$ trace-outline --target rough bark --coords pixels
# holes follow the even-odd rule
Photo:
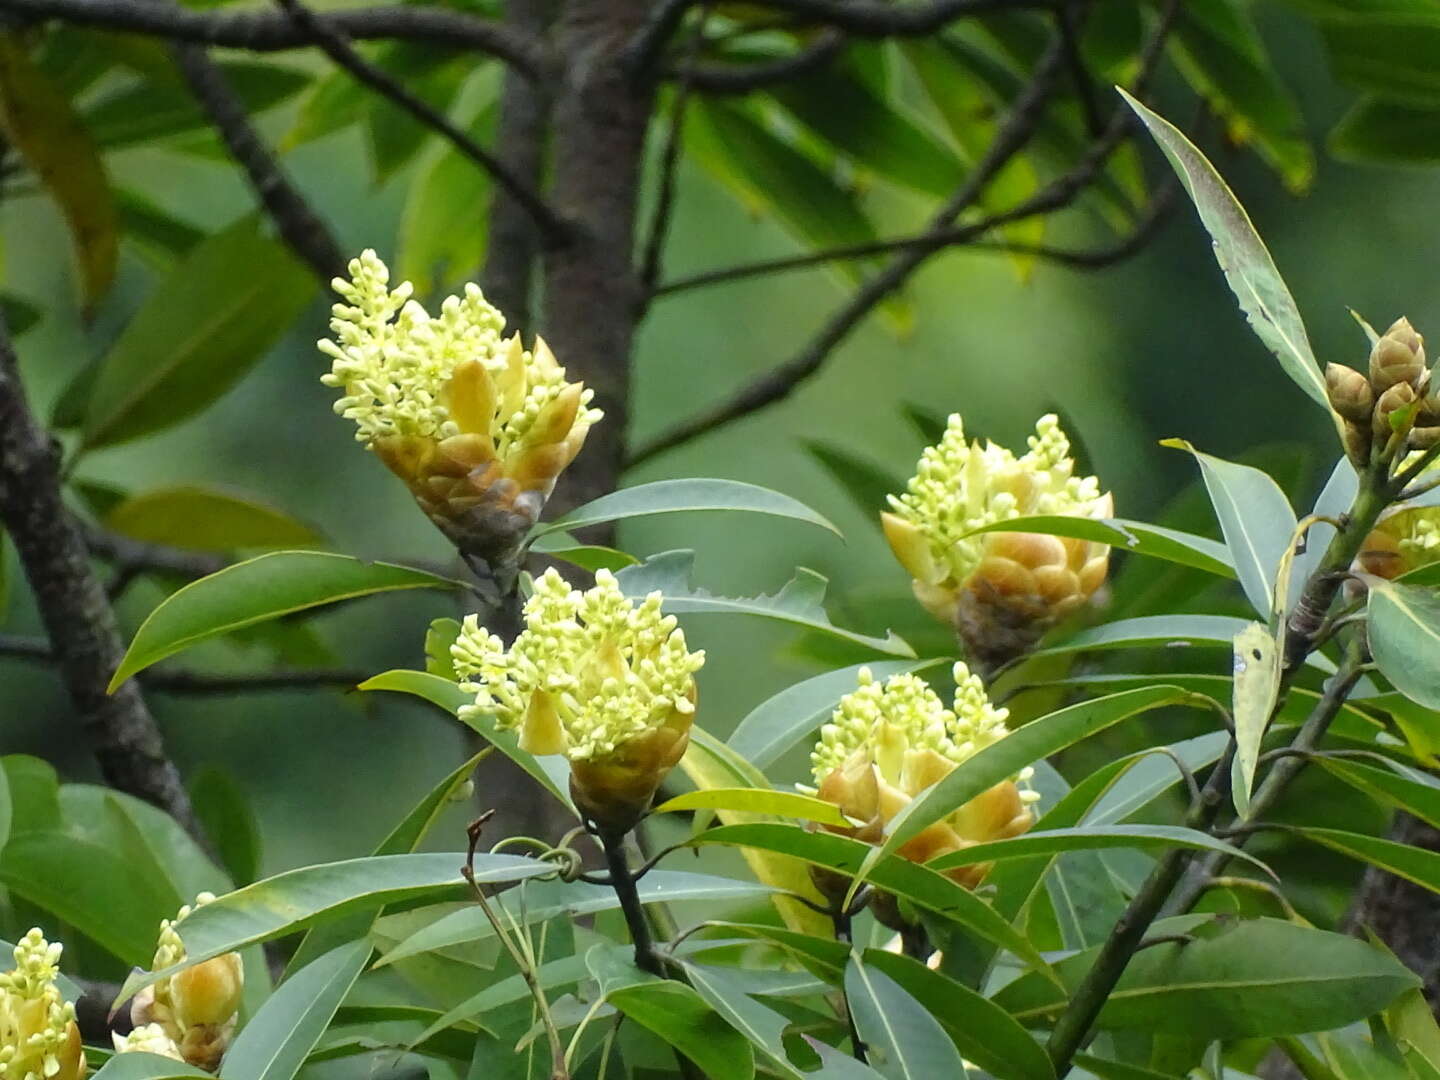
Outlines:
[[[105,780],[116,789],[150,801],[173,815],[193,835],[200,835],[185,788],[176,769],[165,754],[161,734],[133,679],[109,696],[105,689],[124,652],[113,611],[92,567],[84,537],[61,500],[59,448],[30,411],[19,376],[18,362],[0,317],[0,517],[18,553],[70,698],[91,742]]]

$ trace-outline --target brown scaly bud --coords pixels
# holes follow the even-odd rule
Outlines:
[[[1394,323],[1372,348],[1369,360],[1369,376],[1372,387],[1378,396],[1399,383],[1415,383],[1425,371],[1425,356],[1422,336],[1415,331],[1407,319],[1402,317]]]
[[[1392,418],[1395,413],[1414,404],[1417,398],[1416,392],[1410,383],[1400,382],[1391,386],[1381,394],[1375,405],[1373,424],[1374,437],[1383,444],[1392,432]]]
[[[1347,456],[1357,467],[1362,468],[1369,463],[1372,446],[1371,426],[1368,419],[1362,424],[1347,420],[1344,423],[1344,446]]]
[[[1331,405],[1341,417],[1359,424],[1368,424],[1374,405],[1374,392],[1366,377],[1354,369],[1344,365],[1332,363],[1326,366],[1325,375],[1327,395]]]

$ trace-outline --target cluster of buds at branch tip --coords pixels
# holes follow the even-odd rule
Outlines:
[[[916,597],[930,612],[956,630],[969,661],[984,672],[1026,653],[1050,627],[1088,601],[1106,580],[1109,546],[1094,542],[1042,534],[975,531],[1020,516],[1053,515],[1105,518],[1113,514],[1113,496],[1101,492],[1096,477],[1076,477],[1068,440],[1054,415],[1041,417],[1025,454],[1018,457],[993,443],[967,443],[960,415],[952,415],[940,443],[925,450],[904,495],[890,496],[891,510],[880,515],[885,535],[898,560],[911,576]]]
[[[523,608],[524,628],[507,650],[502,640],[482,627],[474,615],[467,618],[450,652],[462,687],[476,698],[462,713],[493,714],[500,729],[518,729],[521,747],[537,755],[564,754],[570,763],[572,796],[583,815],[605,833],[618,836],[633,827],[647,810],[662,780],[684,755],[697,702],[694,674],[704,663],[704,651],[690,652],[674,617],[661,614],[661,594],[652,592],[638,606],[625,596],[611,572],[599,570],[593,589],[576,591],[552,568],[539,578]]]
[[[191,966],[158,981],[138,993],[131,1003],[131,1017],[136,1028],[127,1036],[113,1035],[116,1053],[143,1051],[168,1057],[214,1072],[234,1035],[244,982],[243,965],[239,953],[231,952]],[[183,906],[174,920],[162,920],[152,970],[159,971],[185,962],[187,952],[176,927],[195,908]],[[199,907],[216,899],[211,893],[200,893],[193,907]]]
[[[14,948],[14,969],[0,974],[0,1080],[81,1080],[87,1068],[73,1004],[64,1001],[56,982],[62,945],[47,943],[40,929],[32,928]]]
[[[866,668],[860,672],[858,689],[842,698],[811,753],[816,795],[839,808],[856,825],[823,827],[873,844],[883,840],[888,824],[910,803],[975,754],[1008,735],[1007,710],[991,705],[980,679],[961,662],[954,666],[956,689],[952,707],[947,709],[928,683],[913,674],[899,674],[879,683]],[[1033,772],[1029,767],[1011,779],[1000,782],[903,843],[897,853],[920,864],[980,843],[1018,836],[1029,829],[1035,819],[1030,807],[1039,796],[1025,786]],[[849,881],[833,871],[818,870],[812,875],[821,890],[835,897],[844,896]],[[988,874],[988,863],[950,869],[946,875],[972,889]],[[904,928],[893,903],[875,904],[876,915],[897,930]]]
[[[334,365],[321,381],[343,390],[334,410],[357,424],[357,436],[408,486],[421,508],[476,569],[496,575],[513,560],[528,528],[535,523],[561,472],[577,456],[589,428],[602,414],[588,406],[593,393],[568,379],[542,339],[526,350],[517,334],[504,338],[505,317],[470,283],[462,297],[447,297],[434,317],[412,298],[409,281],[390,289],[388,267],[369,249],[348,264],[351,280],[335,279],[333,286],[344,302],[334,305],[331,326],[335,338],[317,343]]]
[[[1393,445],[1411,449],[1426,449],[1440,443],[1440,390],[1427,370],[1423,338],[1403,316],[1375,341],[1370,354],[1367,375],[1345,365],[1330,363],[1325,370],[1327,397],[1343,424],[1346,456],[1361,469]]]

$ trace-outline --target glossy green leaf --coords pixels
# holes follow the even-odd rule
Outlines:
[[[655,590],[662,593],[664,611],[671,614],[745,614],[776,620],[838,638],[884,654],[914,658],[914,650],[891,631],[885,638],[873,637],[844,629],[833,624],[822,606],[828,582],[822,575],[805,568],[798,569],[794,578],[774,594],[737,598],[717,596],[691,585],[694,551],[683,550],[658,553],[643,563],[620,572],[617,577],[625,596],[639,600]]]
[[[587,526],[639,517],[681,512],[738,511],[798,520],[820,526],[840,536],[839,530],[825,518],[793,498],[757,485],[724,479],[691,478],[662,480],[622,489],[602,496],[552,521],[541,523],[531,530],[531,538],[560,530],[573,530]]]
[[[1315,760],[1329,773],[1353,787],[1388,805],[1404,810],[1436,828],[1440,828],[1440,781],[1426,773],[1396,765],[1391,768],[1383,768],[1346,758],[1320,757]]]
[[[1233,648],[1233,696],[1232,713],[1235,727],[1236,751],[1232,766],[1232,795],[1237,814],[1242,818],[1248,817],[1250,797],[1263,737],[1275,710],[1280,688],[1282,654],[1280,646],[1266,625],[1257,622],[1248,625],[1236,635]]]
[[[498,729],[490,715],[467,713],[463,722],[508,757],[566,806],[574,809],[568,793],[568,764],[561,756],[538,757],[519,747],[518,731]],[[409,694],[424,699],[458,717],[461,708],[474,702],[473,695],[465,692],[451,679],[425,672],[396,669],[375,676],[359,685],[358,690],[370,692],[385,691]]]
[[[304,1064],[306,1057],[324,1033],[334,1015],[365,966],[373,949],[367,939],[344,944],[309,964],[281,985],[242,1029],[226,1053],[220,1073],[221,1080],[291,1080]]]
[[[756,1000],[747,993],[737,971],[685,962],[683,969],[690,984],[712,1009],[739,1033],[781,1074],[798,1080],[805,1075],[791,1063],[784,1050],[783,1035],[790,1022],[786,1017]]]
[[[380,66],[403,83],[410,92],[441,112],[446,114],[474,67],[462,51],[435,47],[435,43],[398,40],[385,43],[378,58]],[[430,126],[418,120],[411,112],[381,95],[370,94],[363,114],[363,128],[370,147],[377,185],[384,184],[415,157],[432,133]]]
[[[732,788],[701,789],[673,797],[653,809],[654,814],[705,809],[719,809],[776,815],[844,827],[850,823],[835,805],[815,797],[788,791],[746,787]]]
[[[1174,760],[1158,751],[1149,751],[1110,786],[1084,819],[1088,825],[1099,826],[1116,824],[1145,808],[1165,791],[1184,782]],[[1178,757],[1192,773],[1199,772],[1219,759],[1230,737],[1226,731],[1216,731],[1173,744],[1167,749]]]
[[[213,1075],[184,1062],[159,1055],[138,1051],[115,1054],[98,1070],[93,1075],[95,1080],[170,1080],[177,1077],[208,1077]]]
[[[923,1007],[943,1028],[965,1059],[995,1075],[1020,1080],[1054,1080],[1055,1074],[1048,1057],[1038,1042],[1006,1012],[972,989],[908,956],[870,948],[863,953],[863,963],[871,970],[883,973]]]
[[[1371,650],[1381,673],[1412,701],[1431,709],[1440,709],[1440,590],[1376,580],[1371,582],[1367,609]]]
[[[1418,990],[1410,990],[1402,994],[1386,1011],[1386,1024],[1391,1036],[1413,1066],[1422,1063],[1423,1069],[1415,1069],[1418,1080],[1428,1080],[1435,1075],[1440,1075],[1440,1028],[1423,993]]]
[[[1312,400],[1329,411],[1324,384],[1297,306],[1248,215],[1210,162],[1179,130],[1122,90],[1121,94],[1148,127],[1189,192],[1203,224],[1212,237],[1215,256],[1255,333],[1279,360],[1284,370]],[[1239,567],[1242,555],[1231,545]]]
[[[659,1037],[693,1062],[704,1075],[715,1080],[750,1080],[755,1074],[753,1052],[747,1039],[728,1024],[692,988],[676,982],[662,981],[628,987],[610,994],[607,1000],[629,1019]]]
[[[1385,952],[1348,936],[1271,919],[1217,921],[1207,916],[1189,916],[1156,923],[1153,934],[1190,932],[1195,939],[1185,943],[1159,944],[1136,953],[1099,1015],[1097,1025],[1103,1029],[1136,1029],[1214,1039],[1274,1036],[1337,1028],[1373,1015],[1418,981],[1415,976]],[[1028,973],[997,992],[993,1000],[1026,1025],[1047,1026],[1065,1006],[1067,994],[1048,981]],[[1076,987],[1095,958],[1095,949],[1062,960],[1054,967],[1067,988]]]
[[[218,399],[251,369],[306,306],[316,290],[313,278],[283,244],[262,234],[258,216],[249,215],[196,245],[154,289],[106,353],[91,388],[81,430],[82,446],[89,449],[121,443],[170,427],[198,413]]]
[[[697,846],[718,844],[758,848],[787,856],[849,876],[868,866],[867,879],[878,887],[970,929],[987,940],[1012,951],[1041,969],[1045,965],[1031,944],[996,913],[995,909],[968,889],[929,868],[890,854],[873,860],[874,847],[860,841],[827,832],[811,832],[792,824],[763,823],[724,825],[696,835],[690,842]]]
[[[1168,705],[1185,703],[1191,695],[1175,687],[1163,685],[1111,695],[1083,702],[1032,721],[966,760],[939,782],[914,799],[891,822],[886,842],[874,850],[861,877],[866,878],[873,862],[894,851],[918,833],[1016,772],[1086,737],[1143,712]]]
[[[1394,875],[1436,892],[1440,892],[1440,853],[1394,841],[1341,830],[1314,828],[1297,829],[1300,834],[1337,852],[1378,867]]]
[[[484,261],[487,247],[491,185],[488,171],[446,141],[409,186],[399,228],[397,278],[414,282],[417,296],[427,297],[471,279]],[[487,108],[468,131],[482,145],[491,145],[494,138],[495,110]]]
[[[1348,18],[1323,20],[1320,25],[1335,77],[1353,88],[1402,103],[1420,106],[1440,103],[1440,75],[1435,67],[1440,60],[1440,16],[1431,5],[1414,5],[1410,14],[1347,12]]]
[[[214,845],[217,854],[231,878],[238,885],[247,885],[260,877],[261,843],[259,823],[246,793],[231,773],[211,764],[202,769],[192,777],[188,785],[192,805],[206,835]]]
[[[1078,538],[1111,545],[1120,551],[1149,556],[1200,569],[1223,577],[1234,578],[1236,574],[1229,552],[1225,545],[1203,537],[1138,521],[1122,519],[1095,519],[1072,516],[1039,515],[1020,517],[997,522],[974,529],[965,536],[993,532],[1027,532]]]
[[[1327,145],[1333,155],[1342,160],[1356,163],[1390,165],[1432,165],[1440,161],[1440,98],[1430,104],[1418,104],[1377,97],[1362,97],[1343,115],[1329,135]]]
[[[167,272],[172,268],[176,259],[188,253],[205,238],[205,233],[188,222],[174,215],[143,194],[132,189],[117,188],[115,192],[120,225],[126,238],[134,244],[138,252],[160,271]],[[83,416],[84,404],[82,399],[70,409],[64,426],[76,426]],[[98,370],[98,364],[86,371]],[[56,415],[62,414],[57,403]],[[74,393],[79,394],[81,390],[78,386]]]
[[[267,554],[229,567],[178,589],[155,608],[140,626],[110,684],[111,692],[133,674],[202,640],[297,611],[375,593],[418,588],[458,588],[459,583],[419,570],[386,563],[366,563],[349,556],[316,552],[283,551]]]
[[[1266,618],[1270,617],[1274,603],[1273,585],[1283,556],[1290,550],[1297,520],[1283,492],[1270,476],[1255,468],[1217,458],[1197,451],[1185,440],[1164,440],[1161,444],[1190,452],[1198,464],[1242,587],[1256,612]]]
[[[966,1070],[955,1044],[934,1016],[894,980],[858,955],[853,955],[845,973],[845,993],[856,1027],[865,1046],[867,1063],[888,1080],[932,1080],[936,1077],[965,1076]]]
[[[875,678],[882,681],[892,675],[927,669],[950,661],[933,660],[920,662],[884,661],[855,665],[818,675],[789,687],[757,706],[741,720],[727,741],[730,749],[760,770],[766,769],[797,743],[813,733],[829,719],[841,697],[857,689],[859,670],[868,668]]]
[[[1247,620],[1227,616],[1205,615],[1156,615],[1124,619],[1079,631],[1073,635],[1037,650],[1036,655],[1054,655],[1073,652],[1127,648],[1206,646],[1230,648],[1235,635],[1247,624]]]
[[[128,497],[106,515],[105,526],[116,532],[143,542],[200,550],[224,552],[241,548],[302,547],[318,544],[321,538],[314,528],[264,503],[203,487],[175,486]]]
[[[601,569],[617,572],[625,567],[638,564],[640,560],[626,552],[603,546],[581,544],[565,532],[552,532],[538,538],[528,547],[532,553],[544,555],[576,565],[592,574]]]
[[[1163,825],[1108,825],[1104,826],[1076,826],[1053,830],[1037,830],[1017,837],[981,843],[940,857],[926,864],[934,870],[943,871],[962,866],[1037,855],[1048,855],[1069,851],[1123,848],[1162,850],[1174,847],[1220,852],[1232,858],[1240,858],[1264,869],[1263,863],[1232,845],[1191,828]]]

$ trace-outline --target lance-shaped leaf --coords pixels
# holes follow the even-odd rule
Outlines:
[[[675,796],[654,808],[653,814],[704,809],[730,810],[751,813],[769,814],[838,826],[846,826],[851,824],[835,804],[797,792],[751,787],[698,790]]]
[[[776,620],[839,638],[884,654],[914,658],[914,649],[892,632],[885,638],[872,637],[838,627],[831,622],[823,606],[828,579],[811,570],[800,568],[793,579],[776,594],[737,598],[717,596],[690,584],[694,553],[688,549],[659,553],[637,566],[627,568],[616,575],[624,595],[639,600],[655,590],[662,593],[664,611],[673,614],[745,614]]]
[[[867,1062],[888,1080],[933,1080],[937,1077],[959,1077],[967,1074],[959,1052],[945,1030],[926,1008],[884,972],[872,967],[859,955],[853,955],[845,973],[846,999],[865,1047]]]
[[[1118,848],[1161,850],[1174,847],[1223,853],[1231,858],[1241,858],[1270,874],[1262,862],[1232,845],[1197,830],[1178,826],[1154,825],[1110,825],[1106,826],[1079,826],[1031,832],[1018,837],[980,843],[935,859],[925,865],[938,871],[988,862],[1073,851]]]
[[[141,1051],[133,1051],[114,1055],[93,1075],[95,1080],[169,1080],[173,1078],[208,1077],[213,1075],[184,1062],[163,1056]]]
[[[1061,515],[1037,515],[1003,520],[974,529],[966,536],[992,532],[1040,533],[1082,539],[1110,545],[1119,550],[1152,557],[1203,570],[1223,577],[1234,578],[1236,574],[1230,553],[1225,545],[1204,537],[1128,519],[1099,519]]]
[[[559,530],[573,530],[592,525],[639,517],[682,512],[723,511],[747,512],[802,521],[819,526],[839,535],[839,530],[825,518],[794,498],[757,485],[732,480],[711,478],[688,478],[657,481],[619,490],[602,496],[552,521],[539,524],[532,529],[531,536],[536,537]]]
[[[247,548],[303,547],[318,544],[321,538],[314,528],[277,509],[255,500],[197,486],[177,486],[154,490],[123,499],[104,517],[107,528],[142,542],[221,552]]]
[[[1394,841],[1341,830],[1314,828],[1297,829],[1301,835],[1352,858],[1365,862],[1440,894],[1440,853]]]
[[[1440,709],[1440,592],[1433,588],[1398,584],[1377,579],[1370,583],[1368,606],[1370,646],[1380,671],[1410,700],[1431,709]]]
[[[1251,792],[1263,737],[1277,702],[1281,671],[1281,649],[1267,627],[1259,622],[1252,623],[1235,636],[1233,651],[1233,694],[1232,711],[1235,727],[1236,751],[1232,766],[1232,794],[1237,813],[1242,818],[1248,816]]]
[[[1440,781],[1429,774],[1394,763],[1386,769],[1348,759],[1320,757],[1316,761],[1338,779],[1388,805],[1407,811],[1436,828],[1440,828]]]
[[[1210,162],[1178,129],[1125,92],[1119,91],[1147,126],[1185,186],[1213,243],[1214,254],[1254,332],[1279,360],[1286,373],[1321,407],[1330,410],[1323,380],[1307,336],[1298,308],[1246,212]]]
[[[608,1001],[632,1021],[656,1035],[695,1063],[704,1075],[715,1080],[750,1080],[755,1075],[754,1058],[749,1041],[723,1019],[692,989],[682,983],[666,980],[626,987],[609,995]]]
[[[757,1001],[747,993],[739,971],[684,962],[683,969],[691,985],[715,1012],[722,1017],[783,1075],[799,1080],[805,1075],[790,1062],[783,1045],[783,1036],[790,1022],[784,1015]]]
[[[151,665],[208,638],[302,610],[375,593],[420,588],[458,589],[462,584],[421,570],[385,563],[367,563],[349,556],[316,552],[285,551],[267,554],[226,568],[178,589],[152,611],[137,631],[109,686],[111,693],[128,678]]]

